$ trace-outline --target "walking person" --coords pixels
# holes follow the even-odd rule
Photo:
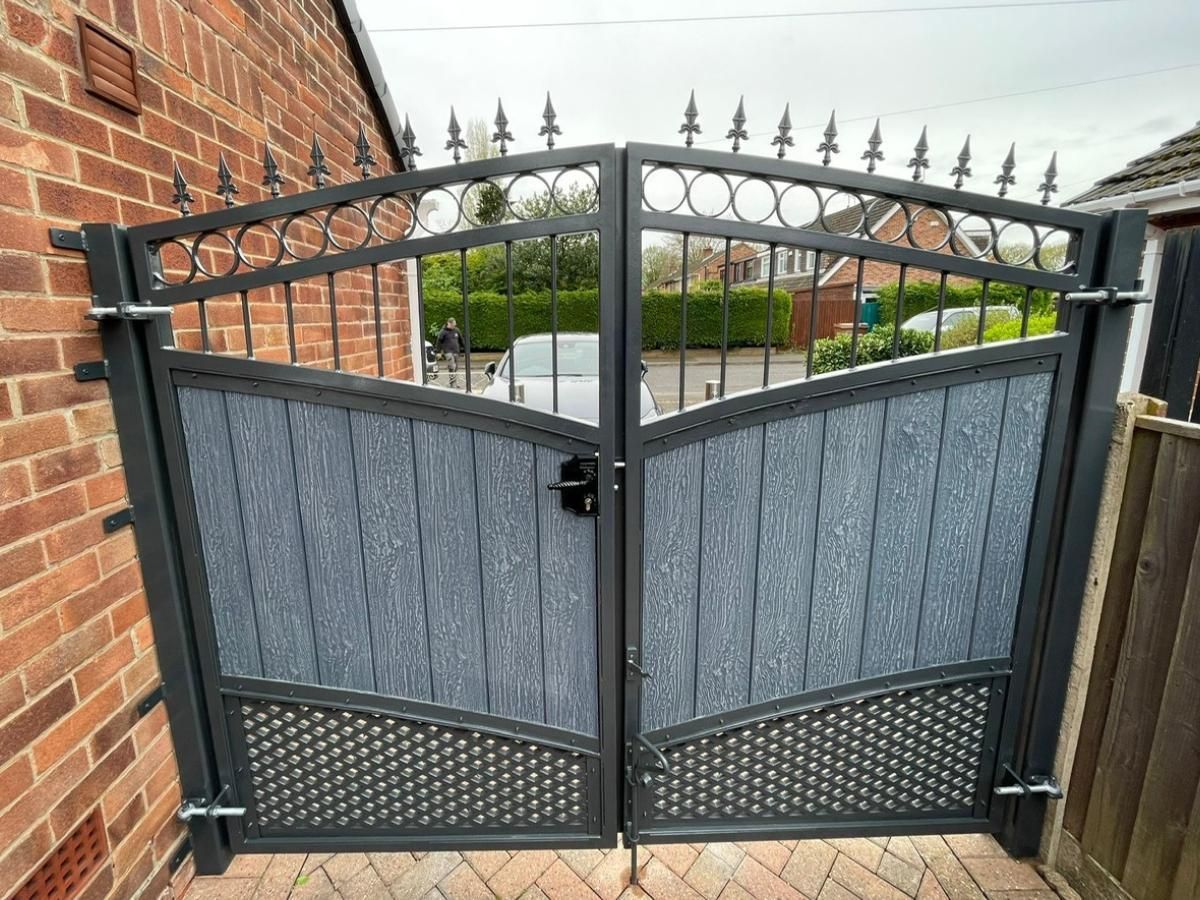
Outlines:
[[[454,318],[449,318],[437,336],[436,349],[444,355],[449,373],[449,387],[457,387],[457,371],[458,357],[465,352],[465,342]]]

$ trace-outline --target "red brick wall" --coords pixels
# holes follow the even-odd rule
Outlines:
[[[181,890],[190,876],[187,867],[169,885],[166,862],[183,833],[171,816],[181,800],[164,707],[138,721],[134,706],[160,680],[132,530],[104,535],[100,519],[128,503],[106,382],[75,382],[72,364],[103,356],[95,328],[82,318],[91,291],[82,255],[49,247],[48,227],[77,228],[82,221],[145,222],[171,216],[171,160],[178,158],[196,198],[195,211],[215,208],[217,154],[224,149],[245,203],[260,198],[262,142],[269,138],[287,181],[285,192],[302,189],[312,128],[325,144],[332,183],[353,179],[351,144],[362,119],[384,172],[394,167],[328,0],[136,0],[85,0],[83,12],[137,48],[143,113],[137,117],[84,92],[75,19],[82,5],[68,0],[0,0],[0,722],[0,896],[7,896],[88,813],[100,809],[111,853],[91,884],[89,896],[131,896]],[[360,284],[347,284],[345,348],[357,361],[373,357],[361,343],[368,328],[353,298]],[[328,357],[328,330],[315,303],[304,319],[306,351],[314,361]],[[395,374],[403,374],[407,321],[401,316],[392,323]],[[264,307],[254,325],[278,353],[278,320]],[[391,305],[403,309],[403,286],[395,269],[387,283]],[[242,338],[240,317],[220,338],[232,347]]]

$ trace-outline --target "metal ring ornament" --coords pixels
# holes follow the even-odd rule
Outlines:
[[[932,252],[937,252],[944,248],[950,240],[951,232],[951,222],[949,214],[941,208],[930,206],[920,206],[911,217],[906,230],[909,244],[915,248]],[[918,240],[915,231],[921,219],[922,215],[927,212],[931,213],[941,219],[941,224],[944,226],[941,239],[933,245],[927,245]]]
[[[726,173],[709,169],[697,171],[688,183],[685,195],[687,205],[694,215],[703,218],[720,218],[729,210],[733,202],[734,189],[730,180]],[[698,180],[707,175],[711,175],[722,180],[727,193],[727,199],[719,211],[710,213],[698,211],[693,202],[692,194]]]
[[[986,230],[988,241],[984,246],[979,247],[968,232],[964,230],[960,235],[960,241],[951,241],[950,247],[953,255],[975,259],[986,259],[992,252],[996,245],[996,232],[994,223],[991,218],[977,213],[968,212],[954,226],[954,232],[958,233],[966,222],[975,219],[987,226]],[[959,242],[967,245],[967,252],[963,253],[958,246]],[[982,234],[982,231],[976,231],[975,234]]]
[[[997,232],[993,253],[995,261],[1003,264],[1017,266],[1024,266],[1032,260],[1038,251],[1038,237],[1036,232],[1027,222],[1014,220],[1007,223]],[[1006,259],[1001,256],[1002,249],[1000,243],[1007,231],[1013,228],[1024,228],[1030,236],[1029,247],[1029,253],[1018,259]]]
[[[406,196],[396,193],[382,194],[374,200],[369,207],[368,220],[371,231],[380,240],[388,243],[408,239],[416,228],[416,211]],[[397,236],[386,235],[379,226],[377,219],[379,208],[384,201],[393,199],[398,200],[402,206],[408,212],[406,229]]]
[[[1037,245],[1032,258],[1035,265],[1040,271],[1058,273],[1068,272],[1074,265],[1075,261],[1068,258],[1067,252],[1071,246],[1071,234],[1062,228],[1053,228],[1042,234],[1037,234]],[[1042,258],[1042,251],[1046,249],[1048,241],[1056,235],[1060,235],[1065,241],[1062,266],[1054,267],[1048,267],[1043,264]]]
[[[645,208],[653,212],[669,214],[674,213],[682,207],[687,200],[688,190],[687,180],[684,174],[678,167],[668,165],[657,164],[649,168],[642,180],[642,201]],[[660,171],[671,172],[679,179],[680,187],[680,194],[678,202],[674,206],[661,208],[657,207],[650,201],[647,190],[647,184],[651,176]]]
[[[452,233],[457,229],[463,218],[462,205],[458,198],[454,196],[447,187],[439,185],[424,189],[419,195],[417,201],[415,215],[417,222],[423,230],[432,235],[444,235]],[[425,222],[420,221],[421,207],[425,200],[434,194],[439,192],[444,194],[455,203],[455,218],[449,227],[442,230],[435,229]]]
[[[471,181],[464,186],[458,198],[462,219],[474,227],[489,227],[484,223],[479,221],[471,214],[468,196],[474,189],[489,186],[499,191],[507,209],[507,201],[504,196],[506,189],[491,179],[484,178]],[[416,215],[414,211],[414,222]]]
[[[734,215],[741,222],[752,224],[760,224],[773,217],[778,215],[780,195],[776,185],[764,176],[754,175],[746,175],[732,192],[731,203],[731,208]],[[772,199],[770,208],[762,218],[745,217],[738,208],[737,195],[748,184],[753,182],[764,184],[770,190]]]
[[[297,261],[310,260],[324,255],[329,245],[328,235],[325,230],[321,221],[309,211],[304,211],[291,214],[284,220],[281,233],[283,245],[288,256]],[[318,230],[322,238],[322,242],[311,255],[299,255],[288,236],[289,231],[294,224],[301,219],[308,219]]]
[[[160,242],[154,246],[151,252],[159,256],[161,262],[163,248],[169,245],[176,245],[188,261],[188,273],[181,281],[169,281],[164,268],[161,278],[164,284],[171,286],[191,283],[195,278],[199,270],[194,252],[184,242],[177,238],[171,238]]]
[[[824,199],[819,191],[811,184],[800,182],[793,182],[780,193],[777,205],[777,216],[780,222],[787,227],[801,229],[810,228],[820,220],[824,203]],[[789,193],[795,190],[807,191],[814,199],[816,203],[816,211],[812,218],[803,223],[790,221],[784,213],[784,205]]]
[[[372,231],[368,214],[361,208],[352,202],[335,204],[326,214],[324,227],[329,242],[337,249],[344,252],[358,250],[368,245],[372,236]],[[333,226],[335,217],[343,210],[352,210],[355,215],[360,216],[365,227],[364,234],[357,244],[342,244],[334,234]]]
[[[273,268],[280,264],[284,254],[284,245],[282,236],[272,222],[265,220],[245,223],[237,230],[234,240],[237,254],[242,263],[251,269],[257,270]],[[274,257],[270,261],[257,266],[243,248],[243,241],[251,229],[259,227],[267,229],[275,239],[277,247]]]
[[[504,199],[507,210],[513,217],[520,221],[532,221],[544,219],[549,217],[555,205],[551,185],[539,172],[521,172],[511,179],[504,190]],[[544,213],[539,215],[525,216],[518,212],[511,197],[511,190],[524,179],[532,179],[541,183],[546,191],[546,204]],[[517,200],[518,204],[525,201]],[[532,196],[529,200],[536,199]]]
[[[557,173],[551,183],[550,190],[551,201],[554,208],[563,215],[578,214],[564,208],[561,201],[558,187],[560,179],[568,173],[578,172],[585,176],[592,184],[592,200],[582,214],[588,214],[598,211],[600,202],[599,185],[598,180],[588,169],[578,166],[573,166],[561,170]]]
[[[904,200],[898,198],[878,197],[874,202],[893,203],[898,207],[897,212],[883,217],[877,222],[872,224],[868,215],[864,233],[869,239],[882,244],[892,244],[907,236],[912,214],[909,204]],[[881,229],[896,214],[903,216],[903,226],[897,230],[891,238],[884,237],[877,229]]]
[[[822,200],[821,212],[819,220],[823,230],[830,234],[834,234],[849,237],[859,236],[866,233],[867,212],[866,207],[861,195],[856,192],[839,189],[835,189]],[[828,217],[852,209],[857,202],[859,217],[858,223],[855,228],[845,231],[838,231],[829,225]],[[854,201],[843,210],[839,210],[832,213],[828,211],[828,204],[838,196],[844,196]]]
[[[198,234],[193,240],[191,253],[196,269],[209,278],[222,278],[230,276],[236,272],[241,262],[237,248],[233,240],[224,231],[206,231]],[[210,237],[214,237],[224,242],[231,252],[232,262],[228,269],[221,272],[211,271],[201,262],[200,251],[203,243]]]

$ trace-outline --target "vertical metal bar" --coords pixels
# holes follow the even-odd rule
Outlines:
[[[690,236],[687,232],[683,236],[682,251],[680,313],[679,370],[678,402],[677,409],[682,410],[685,404],[686,366],[687,344],[687,313],[689,266],[689,250]]]
[[[334,273],[330,272],[327,276],[329,299],[334,370],[341,371],[340,349],[338,329],[336,294]]]
[[[1022,318],[1021,337],[1024,338],[1028,337],[1029,322],[1030,318],[1033,288],[1028,285],[1025,290],[1024,305],[1022,313]]]
[[[377,366],[377,373],[380,378],[384,377],[384,359],[382,339],[381,306],[378,271],[378,264],[374,262],[371,266],[372,278],[372,286],[376,348]]]
[[[551,334],[552,338],[551,347],[552,373],[552,412],[557,413],[559,400],[558,365],[558,282],[557,235],[550,235],[551,281],[550,291],[551,303]]]
[[[939,291],[938,300],[934,340],[934,352],[938,352],[941,348],[942,326],[945,306],[947,279],[948,273],[943,270],[940,277]]]
[[[776,256],[777,244],[771,243],[769,247],[769,273],[767,291],[764,349],[763,378],[762,386],[766,388],[769,384],[771,349],[773,342],[773,311],[774,299],[773,295],[776,269]]]
[[[813,373],[813,359],[818,321],[819,282],[820,278],[822,261],[822,251],[818,250],[814,254],[813,279],[811,299],[810,317],[806,356],[806,378],[811,377]]]
[[[719,397],[725,397],[728,344],[729,301],[731,274],[731,238],[726,238],[725,242],[724,265],[724,280],[722,302],[721,349],[719,378]]]
[[[286,281],[284,287],[285,308],[289,345],[290,361],[294,366],[298,360],[296,339],[292,290],[292,282]]]
[[[467,394],[472,392],[471,375],[470,321],[469,316],[469,293],[467,259],[467,252],[465,248],[460,251],[460,259],[462,290],[463,335],[464,349],[464,373]]]
[[[986,312],[990,289],[990,279],[983,279],[982,286],[980,306],[977,328],[976,342],[977,346],[981,346],[984,341],[984,335],[986,327]]]
[[[899,357],[901,326],[903,319],[903,312],[906,280],[908,264],[901,264],[900,269],[895,316],[893,327],[893,342],[891,360],[895,360]]]
[[[242,310],[244,336],[247,358],[254,359],[254,352],[253,348],[250,313],[247,289],[240,291],[240,299]]]
[[[417,308],[419,335],[418,343],[421,371],[421,385],[428,384],[428,362],[426,357],[425,344],[426,337],[428,333],[425,315],[425,306],[423,286],[423,257],[417,256],[412,262],[416,269]]]
[[[863,299],[865,258],[860,256],[858,260],[855,287],[854,313],[852,325],[850,357],[850,368],[854,368],[857,364],[857,359],[861,313]]]
[[[505,256],[506,274],[505,279],[507,314],[509,364],[509,402],[516,402],[516,380],[517,374],[515,354],[515,324],[513,294],[512,241],[505,241]]]
[[[208,324],[206,308],[206,298],[199,298],[197,302],[198,315],[201,338],[202,352],[207,353],[211,352],[210,340],[208,330]]]

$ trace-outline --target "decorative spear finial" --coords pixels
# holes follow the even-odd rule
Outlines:
[[[239,193],[223,152],[219,154],[218,177],[218,186],[215,192],[217,196],[223,197],[226,208],[234,206],[233,196]]]
[[[498,104],[495,122],[496,131],[492,135],[491,142],[495,143],[499,142],[499,152],[502,157],[507,154],[507,142],[514,140],[512,135],[508,128],[509,122],[504,112],[500,99],[498,97]]]
[[[547,138],[547,145],[548,149],[553,150],[555,145],[554,136],[563,134],[560,127],[555,124],[556,117],[556,113],[551,101],[549,92],[547,91],[546,102],[542,116],[544,123],[539,130],[538,134]]]
[[[417,169],[416,157],[422,155],[422,152],[416,144],[416,138],[407,114],[406,114],[404,127],[401,136],[400,158],[402,163],[407,171],[413,171]]]
[[[972,172],[969,164],[971,159],[970,142],[970,136],[968,135],[960,152],[957,158],[957,165],[950,170],[950,174],[955,176],[954,189],[960,189],[963,185],[966,178],[971,177]]]
[[[684,113],[685,121],[680,127],[678,133],[686,135],[685,142],[685,146],[689,148],[693,146],[694,140],[694,135],[701,133],[701,126],[697,123],[698,111],[695,100],[695,93],[693,88],[690,95],[690,98]]]
[[[792,125],[790,117],[790,103],[785,105],[784,112],[778,126],[778,135],[772,138],[771,144],[778,147],[777,157],[781,159],[785,156],[786,148],[794,146],[794,139],[789,135],[792,129]]]
[[[835,120],[835,111],[831,111],[831,116],[824,132],[824,141],[818,145],[817,150],[823,153],[822,165],[829,166],[832,159],[832,155],[839,152],[839,147],[836,141],[838,133]]]
[[[190,205],[195,199],[188,190],[188,185],[176,160],[174,164],[173,182],[174,193],[171,199],[172,204],[178,205],[181,217],[186,217],[191,214]]]
[[[314,132],[310,153],[310,157],[313,163],[308,169],[307,174],[314,179],[315,187],[319,189],[326,187],[326,176],[330,174],[330,169],[324,164],[325,156],[316,133]]]
[[[926,157],[929,149],[927,137],[927,129],[924,125],[920,137],[914,148],[914,155],[908,163],[907,167],[913,168],[912,181],[917,182],[923,181],[924,170],[929,168],[930,163]]]
[[[1008,188],[1016,183],[1015,177],[1012,173],[1015,168],[1015,142],[1010,145],[1008,153],[1001,167],[1001,173],[995,177],[994,183],[1000,185],[998,196],[1002,198],[1006,196],[1008,192]]]
[[[370,176],[371,166],[376,165],[378,161],[371,155],[371,150],[363,124],[360,123],[358,134],[355,144],[356,155],[353,161],[354,165],[359,166],[361,170],[363,180],[367,180]]]
[[[1050,200],[1051,194],[1057,193],[1059,187],[1055,183],[1058,174],[1057,165],[1057,151],[1054,151],[1048,167],[1044,174],[1044,182],[1038,186],[1038,190],[1042,192],[1041,205],[1048,205]]]
[[[744,95],[739,98],[739,103],[732,119],[733,128],[726,133],[726,139],[733,139],[732,152],[739,152],[741,140],[748,140],[748,133],[744,126],[747,120],[744,110]]]
[[[457,120],[454,108],[455,107],[451,106],[450,117],[448,128],[449,139],[445,145],[445,149],[453,151],[453,160],[455,164],[461,163],[461,150],[466,149],[467,145],[465,141],[461,139],[461,128]]]
[[[880,127],[880,120],[877,118],[872,132],[868,140],[868,148],[863,154],[861,159],[868,161],[867,173],[871,174],[875,173],[877,162],[884,160],[884,155],[880,149],[882,142]]]
[[[263,160],[264,174],[261,185],[269,187],[272,198],[278,198],[280,194],[280,186],[284,181],[278,170],[278,165],[268,142],[265,146]]]

